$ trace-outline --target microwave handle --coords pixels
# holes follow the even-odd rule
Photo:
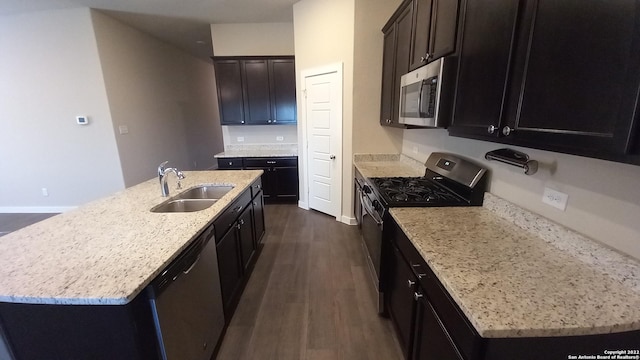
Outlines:
[[[422,102],[423,92],[425,88],[426,82],[426,80],[422,80],[420,86],[418,100],[418,108],[417,106],[418,112],[418,116],[421,117],[422,117],[423,113],[424,113],[422,107]]]

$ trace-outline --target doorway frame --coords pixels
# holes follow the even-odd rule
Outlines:
[[[342,189],[343,177],[343,154],[344,118],[343,114],[344,108],[344,91],[343,62],[336,62],[317,67],[306,69],[300,71],[301,99],[300,104],[302,121],[298,121],[298,126],[300,127],[301,143],[300,153],[303,159],[302,164],[299,168],[299,174],[301,181],[300,187],[301,193],[304,197],[299,200],[298,206],[309,211],[309,183],[308,138],[307,114],[306,97],[306,78],[335,72],[339,81],[338,92],[339,99],[338,120],[341,129],[338,133],[338,150],[336,155],[337,167],[337,172],[336,176],[340,179],[337,191],[338,211],[336,215],[336,221],[342,221],[342,200],[343,193]]]

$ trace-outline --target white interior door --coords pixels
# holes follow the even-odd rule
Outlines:
[[[342,83],[341,72],[335,70],[310,74],[304,77],[305,106],[308,176],[308,201],[309,207],[333,216],[340,221],[342,158],[341,160],[342,124]]]

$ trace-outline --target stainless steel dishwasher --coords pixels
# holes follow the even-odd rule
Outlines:
[[[213,238],[213,225],[211,225],[175,260],[152,282],[148,289],[162,358],[166,360],[210,360],[225,323],[224,318],[215,242]]]

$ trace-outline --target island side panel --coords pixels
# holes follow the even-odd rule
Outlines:
[[[58,359],[106,359],[156,360],[160,358],[158,349],[150,306],[145,296],[139,296],[126,305],[60,305],[0,303],[0,321],[5,332],[7,343],[16,358],[21,360]]]

